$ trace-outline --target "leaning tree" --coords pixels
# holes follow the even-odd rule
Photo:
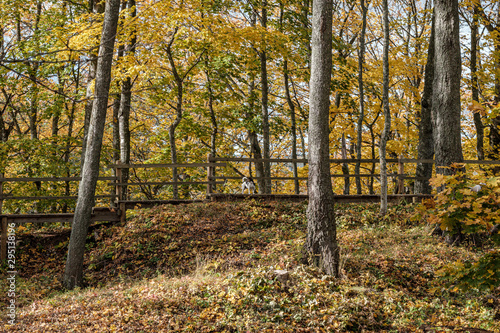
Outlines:
[[[82,178],[79,186],[78,197],[72,226],[63,282],[64,287],[68,289],[83,285],[83,266],[85,243],[90,222],[99,170],[100,157],[108,100],[111,77],[111,71],[120,5],[120,0],[107,0],[106,5],[98,58],[94,94],[94,101],[91,115],[84,161],[81,173]]]

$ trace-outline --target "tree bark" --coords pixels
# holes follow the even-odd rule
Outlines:
[[[357,143],[356,145],[357,159],[360,160],[362,156],[362,132],[364,116],[364,90],[363,71],[365,52],[365,45],[366,23],[367,8],[365,4],[364,0],[360,0],[360,4],[362,12],[362,27],[359,40],[358,63],[358,78],[359,100],[359,115],[357,125]],[[361,180],[361,176],[356,176],[355,181],[356,182],[357,194],[362,194]],[[357,162],[355,166],[355,174],[358,175],[360,174],[360,162]]]
[[[113,116],[112,120],[113,134],[112,144],[113,150],[113,164],[120,160],[120,138],[119,121],[119,117],[121,102],[121,93],[117,93],[114,97],[113,108]],[[117,62],[120,62],[120,59],[124,57],[125,47],[123,44],[119,45],[117,53]],[[125,10],[128,3],[124,1],[121,5],[121,11]],[[116,83],[118,91],[122,89],[121,81]],[[116,167],[113,170],[115,178],[116,176]],[[113,194],[116,189],[113,188],[111,190]],[[123,172],[126,169],[122,169]],[[119,29],[122,27],[120,25]]]
[[[121,164],[130,164],[130,154],[131,156],[130,147],[130,118],[132,94],[132,81],[130,77],[126,77],[122,84],[122,88],[120,100],[120,106],[118,114],[120,153],[120,160]],[[125,51],[128,55],[135,53],[136,36],[135,31],[133,31],[128,45]],[[132,19],[136,17],[135,0],[128,0],[128,9],[132,10],[131,15]],[[122,170],[122,179],[124,183],[127,183],[129,178],[129,170],[126,168]],[[128,198],[128,188],[124,185],[122,188],[123,201]]]
[[[473,16],[471,30],[471,57],[470,61],[471,81],[471,86],[472,100],[479,103],[479,84],[477,75],[477,57],[478,49],[477,51],[478,41],[478,28],[479,24],[478,19],[478,5],[474,4]],[[484,160],[484,126],[482,122],[481,115],[479,112],[475,111],[473,117],[474,122],[476,130],[476,144],[477,156],[478,160]]]
[[[84,110],[84,133],[82,141],[81,165],[81,169],[83,169],[86,153],[89,129],[91,125],[90,122],[94,103],[93,99],[94,93],[92,90],[93,86],[93,82],[96,77],[96,74],[98,58],[96,54],[92,52],[89,56],[90,59],[89,64],[89,71],[87,80],[86,95],[86,102]],[[97,5],[93,0],[89,0],[89,13],[93,13],[95,11],[98,13],[102,13],[105,8],[101,5]]]
[[[492,160],[496,160],[500,159],[500,116],[495,116],[497,117],[492,118],[489,127],[489,146],[488,157]],[[496,75],[495,80],[495,103],[497,107],[500,103],[500,43],[500,39],[495,42],[495,52],[497,61],[495,71]],[[492,172],[496,175],[500,172],[500,167],[494,167]],[[496,31],[497,37],[500,30],[500,27],[497,27]]]
[[[384,36],[383,59],[383,99],[384,121],[384,128],[381,137],[379,151],[381,183],[381,195],[380,212],[383,216],[387,213],[387,192],[388,188],[387,179],[386,146],[390,134],[391,120],[389,101],[389,58],[388,54],[390,40],[389,35],[388,5],[387,0],[383,0],[383,14]]]
[[[211,129],[212,129],[210,141],[210,153],[213,157],[217,157],[217,149],[216,145],[218,132],[218,126],[217,119],[215,114],[214,105],[214,94],[211,81],[210,74],[208,68],[208,57],[205,61],[205,65],[207,69],[205,70],[206,80],[206,85],[208,96],[208,105],[211,123]]]
[[[459,30],[459,23],[458,0],[444,0],[435,2],[435,61],[432,104],[433,114],[433,131],[435,154],[436,173],[450,175],[456,171],[450,168],[451,163],[459,163],[463,161],[461,142],[461,129],[460,118],[461,114],[460,95],[461,64]]]
[[[66,175],[67,177],[71,177],[71,167],[69,163],[70,159],[71,149],[71,140],[73,136],[73,131],[75,119],[75,115],[77,104],[75,100],[72,100],[70,108],[66,102],[64,107],[69,111],[68,118],[68,125],[66,143],[64,154],[64,159]],[[78,92],[80,84],[80,64],[73,70],[76,74],[75,87],[75,93]],[[71,190],[70,181],[65,181],[65,195],[69,197]],[[62,210],[63,213],[66,213],[68,208],[68,204],[64,203]]]
[[[90,221],[99,171],[100,156],[105,123],[111,77],[112,60],[120,6],[120,0],[110,0],[106,2],[103,28],[101,36],[101,43],[97,65],[94,103],[91,116],[85,160],[81,174],[82,179],[79,186],[78,197],[72,227],[63,282],[65,288],[72,289],[76,286],[83,286],[83,264],[86,238]]]
[[[261,90],[262,88],[261,96],[262,118],[263,151],[263,159],[270,159],[270,128],[269,123],[268,100],[269,90],[268,86],[267,63],[267,56],[265,39],[262,40],[262,49],[259,54],[261,66]],[[271,178],[270,162],[266,160],[263,164],[264,168],[264,185],[265,183],[264,193],[271,194]],[[267,0],[262,0],[261,26],[265,30],[267,30]]]
[[[433,78],[434,79],[435,33],[434,15],[433,15],[430,39],[429,41],[427,61],[425,68],[423,92],[420,105],[421,107],[419,118],[419,123],[418,127],[419,131],[419,139],[417,151],[417,157],[419,160],[424,159],[432,159],[434,156],[434,144],[433,135],[432,112]],[[429,183],[429,180],[432,176],[433,164],[423,163],[417,163],[416,170],[416,177],[421,177],[426,179],[416,179],[414,185],[414,193],[425,194],[431,194],[432,189]]]
[[[350,193],[350,184],[349,169],[348,163],[342,163],[342,172],[345,177],[344,178],[344,187],[343,194],[345,195],[349,195]],[[345,136],[345,133],[342,133],[341,146],[342,144],[341,149],[342,159],[347,159],[347,148]]]
[[[250,78],[249,79],[248,106],[249,111],[245,114],[245,118],[250,119],[254,118],[253,117],[256,98],[255,95],[255,76],[251,71],[249,74]],[[256,130],[252,124],[252,128],[248,130],[248,136],[250,144],[250,154],[256,159],[262,159],[262,152],[258,140],[258,136]],[[258,193],[261,194],[265,193],[264,168],[264,164],[261,160],[260,162],[255,162],[255,168],[258,186]],[[250,23],[253,28],[256,24],[256,16],[255,11],[252,11],[250,15]]]
[[[329,123],[330,89],[332,65],[332,0],[313,0],[312,36],[311,40],[312,46],[310,90],[309,141],[309,175],[308,179],[309,201],[307,212],[308,224],[307,231],[306,252],[313,263],[330,275],[339,277],[339,250],[336,237],[336,227],[329,159]]]
[[[296,125],[295,106],[292,100],[289,87],[288,61],[285,59],[283,64],[284,78],[285,91],[287,103],[289,107],[290,111],[291,130],[292,140],[292,146],[291,159],[297,159],[297,132]],[[292,165],[293,169],[294,183],[295,194],[299,194],[300,190],[298,177],[298,173],[297,162],[293,162]]]
[[[176,129],[182,120],[183,118],[183,79],[178,72],[174,60],[172,52],[171,47],[175,39],[175,36],[177,32],[177,28],[175,31],[167,47],[166,51],[167,55],[172,71],[174,77],[175,85],[177,92],[177,98],[175,110],[175,117],[173,123],[169,127],[169,140],[171,151],[171,162],[176,165],[178,161],[177,156],[177,149],[175,137],[175,133]],[[178,171],[177,167],[172,167],[173,182],[178,182]],[[179,199],[178,189],[178,185],[174,183],[173,188],[173,199]]]

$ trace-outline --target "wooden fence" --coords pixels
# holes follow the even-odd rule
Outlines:
[[[139,207],[149,207],[160,204],[176,204],[202,201],[206,199],[213,200],[239,200],[249,196],[259,198],[294,200],[302,200],[307,199],[307,193],[300,194],[299,182],[307,183],[307,176],[295,177],[281,174],[268,177],[252,177],[257,181],[265,179],[276,182],[293,181],[295,194],[270,193],[264,194],[243,195],[238,191],[242,176],[251,176],[246,172],[240,171],[236,166],[245,162],[245,167],[254,163],[269,162],[277,169],[281,163],[281,169],[291,173],[290,165],[307,165],[307,159],[264,159],[242,158],[226,158],[209,156],[206,163],[158,164],[118,164],[110,165],[116,176],[112,177],[99,177],[98,181],[108,181],[107,185],[111,187],[107,193],[96,195],[97,199],[109,199],[110,204],[106,207],[94,207],[92,215],[92,221],[124,221],[127,210]],[[1,244],[1,259],[5,259],[7,232],[7,224],[12,223],[34,223],[71,222],[73,218],[73,213],[63,213],[41,214],[37,212],[29,214],[2,214],[2,206],[4,201],[13,200],[17,201],[68,200],[77,200],[77,195],[14,195],[6,192],[5,183],[33,183],[50,182],[54,183],[63,182],[78,182],[81,177],[47,177],[31,178],[0,178],[0,214],[2,239]],[[206,188],[204,199],[184,200],[177,198],[160,200],[155,198],[140,199],[131,198],[131,192],[135,197],[140,191],[129,191],[130,188],[153,186],[162,187],[166,186],[179,187],[192,185]],[[176,179],[153,181],[131,181],[124,176],[130,174],[130,170],[144,169],[153,170],[165,170],[194,169],[198,169],[198,180]],[[419,178],[405,172],[405,166],[410,164],[425,163],[435,163],[431,160],[403,159],[387,159],[388,164],[397,164],[397,172],[388,173],[388,177],[396,178],[398,194],[388,196],[388,200],[400,200],[404,198],[424,197],[429,195],[413,194],[404,194],[405,180],[415,180]],[[338,195],[334,196],[336,202],[375,202],[380,200],[380,196],[376,194],[348,195]],[[350,164],[370,164],[374,171],[374,166],[380,160],[364,159],[330,159],[331,165]],[[332,174],[331,178],[380,177],[376,172],[356,174]],[[484,161],[466,160],[463,164],[490,165],[500,165],[500,161]],[[223,193],[219,189],[228,182],[232,182],[237,186],[235,191]]]

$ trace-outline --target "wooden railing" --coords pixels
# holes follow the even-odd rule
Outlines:
[[[228,195],[221,193],[219,186],[232,181],[237,187],[228,193],[233,195],[240,192],[239,188],[242,176],[251,176],[247,173],[241,171],[233,164],[270,162],[272,164],[298,164],[307,165],[307,159],[266,159],[214,157],[209,156],[206,163],[152,164],[115,164],[108,167],[114,168],[116,177],[99,177],[98,181],[111,181],[107,184],[113,188],[109,193],[96,195],[97,199],[111,199],[111,207],[94,207],[92,221],[116,221],[125,219],[127,209],[138,207],[147,207],[163,203],[174,204],[199,201],[203,200],[181,200],[177,198],[162,200],[154,198],[139,199],[135,198],[140,191],[128,192],[128,188],[151,186],[181,186],[200,185],[206,188],[205,198],[215,198]],[[29,182],[37,184],[44,182],[65,182],[66,187],[70,182],[79,182],[81,177],[23,177],[21,178],[0,178],[0,212],[2,241],[1,258],[5,260],[7,232],[7,224],[11,222],[20,223],[71,222],[73,218],[73,213],[33,214],[2,214],[2,208],[4,201],[15,200],[19,201],[66,200],[77,200],[77,195],[14,195],[6,193],[5,183],[16,183]],[[161,180],[133,181],[124,178],[124,174],[130,174],[130,170],[145,169],[153,170],[182,169],[201,168],[197,180],[171,179],[170,173],[161,177]],[[409,164],[426,163],[434,164],[433,160],[402,159],[387,159],[388,163],[397,164],[397,172],[388,173],[389,177],[397,178],[397,192],[404,193],[405,180],[423,179],[405,173],[405,166]],[[307,176],[295,177],[287,175],[283,170],[288,169],[282,167],[282,174],[276,174],[269,177],[253,177],[254,180],[268,179],[275,182],[293,181],[295,188],[295,193],[300,193],[299,182],[307,182]],[[374,171],[374,165],[379,163],[379,159],[331,159],[330,164],[371,164]],[[345,196],[337,195],[336,200],[341,202],[362,201],[374,201],[379,199],[378,195]],[[333,178],[380,177],[376,172],[355,174],[331,174]],[[473,164],[485,166],[500,165],[500,161],[485,161],[465,160],[463,164]],[[264,194],[272,198],[278,198],[291,199],[293,195],[275,194]],[[294,195],[300,199],[306,199],[308,194]],[[400,193],[399,197],[406,197]],[[240,193],[237,199],[243,196]],[[289,168],[288,173],[293,172]],[[130,193],[134,195],[132,199]],[[409,196],[419,196],[415,194]]]
[[[151,197],[144,199],[131,198],[131,196],[137,197],[141,190],[127,191],[127,188],[133,188],[149,186],[178,186],[198,185],[198,197],[202,198],[200,188],[205,187],[206,197],[221,191],[219,186],[231,181],[236,187],[228,192],[239,192],[242,176],[249,176],[247,165],[242,168],[241,163],[252,163],[269,162],[276,165],[282,165],[280,174],[275,173],[269,177],[259,177],[253,176],[253,180],[269,179],[274,182],[299,181],[304,185],[307,180],[306,176],[293,177],[291,169],[287,170],[283,165],[300,164],[304,165],[308,164],[308,159],[264,159],[215,157],[209,156],[206,163],[152,164],[115,164],[107,167],[113,168],[116,176],[99,177],[98,181],[108,181],[107,185],[115,189],[105,192],[111,194],[100,194],[95,197],[99,199],[106,198],[116,204],[127,204],[128,201],[133,202],[141,201],[145,202],[154,201],[162,201]],[[0,178],[0,215],[3,202],[11,200],[24,201],[59,200],[77,200],[77,193],[69,195],[27,195],[7,193],[5,184],[9,183],[78,182],[81,177],[23,177],[21,178]],[[163,170],[174,169],[199,169],[196,180],[186,179],[171,179],[171,173],[161,176],[159,180],[152,180],[147,176],[145,181],[136,181],[134,177],[124,178],[125,170],[130,171],[136,169]],[[406,180],[413,180],[420,179],[405,171],[406,165],[421,163],[435,163],[431,160],[402,159],[387,159],[388,164],[397,164],[397,171],[390,172],[388,176],[397,179],[397,187],[402,194]],[[373,165],[379,163],[379,159],[331,159],[330,164],[337,165],[345,163],[352,164],[360,163]],[[331,178],[380,177],[379,173],[371,173],[348,174],[332,173]],[[463,164],[490,165],[500,165],[500,161],[487,161],[465,160]]]

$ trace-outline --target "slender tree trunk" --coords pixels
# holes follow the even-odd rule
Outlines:
[[[86,153],[88,137],[89,130],[90,126],[91,115],[93,108],[94,101],[93,100],[94,92],[92,91],[93,83],[94,79],[96,78],[96,74],[98,58],[96,54],[92,52],[89,56],[90,59],[89,64],[89,68],[87,81],[86,94],[85,98],[86,100],[84,111],[84,133],[82,141],[81,165],[81,169],[83,169]],[[95,4],[94,0],[89,0],[89,13],[93,13],[95,11],[98,13],[103,13],[104,9],[104,6]]]
[[[391,120],[389,101],[389,41],[390,43],[389,34],[388,5],[387,0],[383,0],[383,13],[384,35],[383,62],[383,98],[384,120],[384,126],[381,138],[379,151],[380,163],[381,185],[381,196],[380,213],[384,216],[387,212],[387,192],[388,188],[387,179],[386,146],[390,134]]]
[[[346,177],[349,175],[349,170],[348,163],[342,163],[342,172],[345,177],[344,178],[344,187],[343,194],[345,195],[349,195],[350,193],[350,177]],[[342,159],[346,159],[348,158],[347,153],[347,147],[344,133],[342,133],[342,139],[341,143],[342,147],[341,146]]]
[[[118,116],[120,145],[120,160],[121,164],[130,164],[130,128],[129,130],[131,103],[131,89],[132,85],[130,77],[127,77],[122,83],[122,91],[120,101],[120,107]],[[126,169],[122,169],[122,179],[124,183],[128,182],[129,176],[129,170],[125,168]],[[128,196],[128,189],[126,186],[122,186],[122,196],[123,194],[122,200],[126,200]]]
[[[71,106],[69,110],[68,121],[68,126],[64,156],[64,160],[66,171],[66,176],[71,178],[71,168],[69,164],[71,151],[71,141],[73,134],[74,122],[77,103],[73,99]],[[79,64],[75,71],[76,73],[75,92],[78,92],[80,84],[80,69]],[[65,185],[65,195],[68,196],[70,195],[70,182],[66,180]],[[63,206],[62,212],[66,213],[68,208],[66,202]],[[66,108],[68,108],[67,103],[66,104]]]
[[[177,28],[174,34],[171,39],[167,47],[166,51],[168,58],[172,71],[174,78],[177,91],[177,99],[175,111],[175,117],[173,123],[169,127],[169,141],[171,149],[171,161],[174,165],[178,163],[176,142],[175,135],[175,131],[178,126],[183,118],[183,79],[179,74],[176,67],[173,56],[172,52],[171,47],[174,41]],[[179,196],[178,191],[178,187],[177,183],[179,178],[178,175],[178,171],[177,167],[172,167],[173,181],[174,182],[173,189],[173,198],[178,200]]]
[[[255,159],[262,159],[262,154],[260,146],[258,140],[257,133],[254,131],[249,131],[248,136],[249,134],[250,145],[251,149],[251,153]],[[258,193],[261,194],[265,193],[264,190],[265,185],[263,177],[264,177],[264,168],[262,162],[255,162],[255,170],[257,179],[258,187]]]
[[[498,115],[491,119],[491,123],[489,126],[489,146],[488,157],[493,160],[497,160],[500,159],[500,115]],[[497,23],[494,29],[493,27],[492,29],[491,24],[485,26],[488,27],[489,32],[496,36],[494,43],[495,53],[495,96],[494,100],[497,107],[500,103],[500,39],[499,37],[500,27]],[[496,21],[499,22],[500,18],[500,7],[497,6]],[[500,171],[500,167],[493,167],[493,172],[496,176]]]
[[[38,123],[38,97],[39,89],[36,84],[37,78],[38,66],[36,62],[33,66],[29,65],[29,77],[31,81],[33,86],[30,90],[31,92],[29,118],[29,125],[30,137],[33,141],[38,139],[38,131],[37,127]]]
[[[492,160],[500,160],[500,116],[495,116],[497,117],[492,118],[489,127],[489,146],[488,157]],[[495,52],[497,61],[495,70],[496,74],[495,81],[495,101],[496,105],[500,105],[500,40],[495,41]],[[500,171],[500,167],[493,167],[493,172],[496,176]],[[498,35],[500,28],[496,28],[495,33]]]
[[[286,58],[283,65],[284,75],[284,81],[286,98],[290,111],[291,130],[292,138],[292,146],[291,159],[297,159],[297,131],[296,127],[295,106],[292,100],[289,87],[289,83],[288,64]],[[295,190],[295,194],[299,194],[300,190],[298,177],[298,173],[297,162],[292,163],[293,168],[294,186]]]
[[[216,146],[218,131],[218,125],[213,104],[214,104],[214,91],[213,93],[211,78],[207,69],[205,72],[207,83],[208,101],[208,105],[211,123],[212,133],[211,131],[210,148],[210,152],[213,157],[217,157],[217,151]],[[204,65],[208,68],[208,60],[207,58]]]
[[[262,92],[261,96],[262,118],[263,149],[263,159],[270,159],[270,129],[269,124],[268,101],[268,94],[269,96],[268,87],[267,62],[267,57],[265,41],[263,39],[263,49],[259,52],[261,67],[261,86]],[[271,193],[271,178],[270,161],[264,161],[264,185],[265,183],[264,193]],[[262,0],[261,25],[264,30],[267,30],[267,0]]]
[[[293,102],[290,91],[289,81],[288,61],[286,57],[283,62],[283,70],[285,93],[286,99],[290,112],[291,131],[292,139],[292,144],[291,159],[297,159],[297,129],[296,122],[295,105]],[[295,194],[300,194],[300,186],[298,178],[298,171],[297,162],[292,162],[292,169],[294,180],[294,190]],[[280,26],[280,32],[283,32],[284,2],[280,0],[280,14],[279,18]]]
[[[368,129],[370,129],[371,141],[371,159],[374,160],[376,159],[375,146],[375,134],[373,129],[373,125]],[[373,195],[374,193],[375,195],[374,186],[374,177],[376,166],[373,162],[370,171],[371,174],[369,184],[369,193]]]
[[[311,0],[303,0],[305,1],[301,1],[301,5],[302,9],[301,14],[301,18],[302,28],[307,32],[310,28],[310,21],[309,17],[310,13]],[[307,66],[310,71],[311,68],[311,54],[312,52],[310,43],[307,43],[306,48],[306,58]]]
[[[181,121],[183,117],[182,106],[183,90],[183,86],[182,82],[177,81],[177,95],[176,116],[173,123],[169,126],[169,139],[171,150],[171,161],[174,165],[178,163],[177,154],[177,149],[175,139],[175,131]],[[179,199],[178,189],[178,185],[174,183],[173,188],[173,199]],[[176,182],[178,181],[178,170],[176,166],[172,168],[173,177],[173,181]]]
[[[131,156],[130,147],[131,146],[130,139],[130,118],[132,94],[132,81],[130,77],[126,77],[122,84],[122,90],[120,100],[120,107],[118,116],[120,144],[120,160],[121,164],[130,164],[130,154]],[[130,37],[130,41],[125,51],[127,55],[131,55],[135,54],[136,36],[135,29]],[[128,0],[128,9],[131,10],[131,19],[136,18],[136,5],[135,0]],[[129,178],[129,169],[122,169],[122,178],[125,183],[127,183]],[[122,187],[123,200],[128,199],[128,187]]]
[[[365,4],[364,0],[360,0],[360,2],[362,13],[362,27],[360,36],[359,40],[358,63],[358,78],[359,100],[359,114],[357,126],[357,142],[356,146],[357,158],[359,161],[362,157],[362,134],[363,130],[364,110],[364,90],[363,71],[365,52],[365,45],[366,23],[367,8]],[[360,172],[360,162],[357,162],[355,168],[355,174],[357,175],[355,179],[356,182],[357,194],[361,194],[362,192]]]
[[[449,167],[453,163],[459,163],[463,161],[461,142],[461,129],[460,118],[461,114],[460,95],[461,65],[459,27],[458,0],[444,0],[435,2],[435,61],[432,102],[434,131],[433,131],[435,151],[436,169],[437,174],[451,175],[456,171]]]
[[[64,101],[64,97],[62,97],[62,96],[64,92],[63,86],[64,84],[62,79],[58,73],[58,79],[60,83],[60,85],[58,89],[59,96],[56,97],[56,109],[53,114],[51,130],[51,136],[53,137],[57,137],[59,132],[59,124],[61,112],[62,108],[63,110]]]
[[[120,147],[119,124],[119,120],[118,120],[121,101],[121,94],[116,94],[113,103],[113,121],[112,119],[113,135],[112,143],[113,151],[113,163],[119,161],[120,157]],[[120,83],[117,83],[117,86],[120,87]],[[116,177],[116,174],[113,175]]]
[[[113,163],[114,163],[120,160],[120,141],[119,120],[119,116],[121,101],[121,93],[117,93],[114,97],[113,108],[113,121],[112,119],[113,135],[112,143],[113,151]],[[125,46],[123,45],[119,45],[117,53],[117,63],[124,56]],[[121,11],[125,10],[127,5],[127,1],[123,1],[121,5]],[[116,85],[118,90],[122,89],[121,82],[117,82]],[[114,175],[116,178],[116,168],[113,168]],[[113,188],[111,190],[114,194],[115,189]],[[119,29],[122,27],[120,25]]]
[[[329,159],[329,122],[330,90],[332,63],[332,0],[313,0],[313,17],[311,70],[310,89],[309,142],[309,202],[307,212],[308,223],[307,232],[306,251],[313,262],[328,274],[338,277],[339,273],[339,250],[336,238],[336,227]]]
[[[112,60],[120,6],[120,0],[108,0],[106,3],[103,27],[96,74],[95,96],[88,136],[88,144],[79,187],[78,198],[73,221],[63,282],[65,288],[72,289],[76,286],[83,286],[83,264],[86,238],[90,222],[98,175],[101,149],[105,123],[111,77]]]
[[[207,89],[209,101],[208,102],[211,124],[211,129],[210,148],[211,156],[216,157],[217,155],[217,149],[216,142],[217,144],[218,126],[217,119],[215,114],[214,105],[214,95],[211,81],[208,70],[205,71],[207,82]],[[215,177],[216,175],[216,170],[214,167],[212,176]],[[217,184],[212,185],[213,190],[217,190]],[[251,176],[251,162],[250,164],[250,178]],[[208,58],[206,64],[208,69]]]
[[[118,119],[120,106],[121,94],[117,93],[114,98],[113,105],[112,130],[112,159],[113,163],[119,162],[120,158],[120,146],[119,127],[119,123]],[[110,187],[110,192],[111,196],[116,194],[116,187]],[[116,207],[117,203],[113,198],[110,204],[112,207]],[[117,170],[116,168],[113,168],[113,176],[118,178]],[[118,51],[118,58],[120,58],[120,51]],[[120,87],[120,83],[117,83],[117,87]],[[115,198],[120,200],[124,197],[120,198]]]
[[[12,129],[12,127],[7,127],[7,123],[4,119],[4,114],[10,101],[10,96],[6,96],[6,100],[4,105],[0,111],[0,143],[5,144],[8,140],[8,138]],[[0,182],[0,195],[3,195],[3,182]],[[3,199],[0,199],[0,214],[2,213],[3,201]],[[4,178],[5,177],[5,173],[1,171],[0,172],[0,178]],[[4,156],[0,156],[3,160],[5,158],[5,154],[1,154]],[[2,49],[3,47],[3,38],[2,40]]]
[[[471,80],[471,84],[472,100],[479,103],[479,90],[477,72],[477,57],[478,49],[477,51],[478,39],[478,5],[475,3],[474,8],[473,17],[471,29],[471,57],[470,62]],[[476,144],[477,156],[478,160],[484,160],[484,126],[482,122],[481,115],[479,112],[475,111],[473,117],[476,130]]]
[[[255,79],[254,74],[250,72],[249,84],[248,101],[248,106],[249,112],[245,115],[247,119],[252,118],[254,113],[255,103],[256,98],[255,95]],[[250,144],[251,155],[256,159],[262,159],[262,152],[258,140],[258,136],[256,131],[253,127],[252,129],[248,130],[248,136]],[[266,184],[264,179],[265,175],[264,170],[264,162],[255,162],[255,169],[257,180],[258,186],[258,193],[261,194],[265,193]],[[250,24],[253,28],[256,24],[256,15],[254,10],[250,14]]]
[[[419,160],[424,159],[433,159],[434,155],[433,125],[432,122],[432,106],[433,84],[434,74],[435,38],[435,30],[434,15],[433,15],[431,32],[428,49],[427,63],[425,67],[423,94],[421,100],[421,108],[419,118],[419,137],[417,157]],[[425,194],[430,194],[432,190],[428,180],[432,177],[433,164],[425,163],[417,163],[416,170],[416,177],[425,179],[416,179],[414,185],[414,193]]]

